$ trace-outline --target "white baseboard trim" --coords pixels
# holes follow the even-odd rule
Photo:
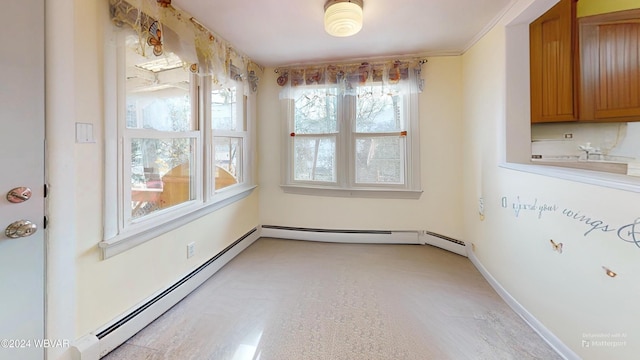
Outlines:
[[[419,240],[419,231],[386,231],[352,230],[321,229],[277,226],[273,225],[261,225],[261,237],[267,237],[296,240],[316,241],[321,242],[348,243],[385,244],[424,244]]]
[[[221,252],[193,271],[187,274],[179,281],[173,285],[151,296],[121,316],[99,329],[81,338],[72,344],[73,360],[97,360],[125,342],[189,294],[214,274],[227,263],[258,239],[260,235],[260,228],[254,228]]]
[[[488,271],[482,264],[471,249],[468,249],[467,256],[482,275],[505,302],[546,342],[561,356],[567,360],[579,360],[582,358],[567,346],[554,334],[547,328],[525,308],[508,292],[501,285]]]

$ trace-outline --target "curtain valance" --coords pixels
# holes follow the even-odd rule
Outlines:
[[[417,59],[400,60],[338,64],[329,64],[289,67],[282,67],[275,70],[279,75],[276,82],[282,87],[281,98],[289,98],[294,89],[304,87],[322,85],[329,86],[334,84],[342,92],[347,94],[352,93],[356,87],[374,83],[381,83],[388,86],[398,87],[409,86],[414,87],[418,91],[422,91],[424,82],[421,78],[421,66],[427,60]]]
[[[256,92],[257,88],[258,75],[263,69],[245,55],[235,49],[226,41],[206,28],[191,15],[170,5],[166,0],[110,0],[110,8],[112,21],[117,26],[129,26],[139,35],[139,44],[147,44],[152,45],[154,56],[162,56],[165,50],[176,54],[185,62],[200,65],[199,74],[211,75],[216,83],[224,84],[228,79],[241,80],[245,82],[245,89]],[[146,57],[152,54],[145,54],[144,46],[140,46],[139,52]]]

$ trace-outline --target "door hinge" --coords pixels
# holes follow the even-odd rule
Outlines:
[[[47,198],[49,191],[49,186],[48,184],[44,184],[44,198]]]
[[[43,223],[43,229],[46,229],[48,225],[48,217],[46,216],[44,216]]]

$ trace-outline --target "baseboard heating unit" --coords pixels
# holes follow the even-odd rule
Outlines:
[[[428,231],[424,231],[421,236],[423,243],[438,247],[463,256],[467,257],[466,245],[463,241]]]
[[[125,342],[189,294],[214,274],[227,263],[259,238],[260,234],[259,228],[254,228],[216,255],[172,285],[147,299],[120,317],[98,330],[81,338],[73,344],[72,352],[75,360],[97,360]]]
[[[262,225],[261,236],[286,239],[303,240],[325,242],[354,243],[385,244],[426,244],[438,247],[455,253],[460,255],[467,256],[465,243],[455,239],[428,231],[417,231],[413,230],[403,231],[373,230],[353,230],[325,229],[292,227],[269,225]]]
[[[262,225],[261,236],[288,239],[328,242],[351,243],[401,244],[420,244],[418,232],[414,231],[390,231],[368,230],[356,230],[322,229],[278,226],[270,225]]]

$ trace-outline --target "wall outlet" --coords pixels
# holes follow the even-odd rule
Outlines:
[[[571,133],[565,133],[564,136],[565,139],[571,139],[573,138],[573,134]]]
[[[188,244],[187,245],[187,258],[190,258],[194,256],[195,252],[195,244],[196,243],[192,242]]]

